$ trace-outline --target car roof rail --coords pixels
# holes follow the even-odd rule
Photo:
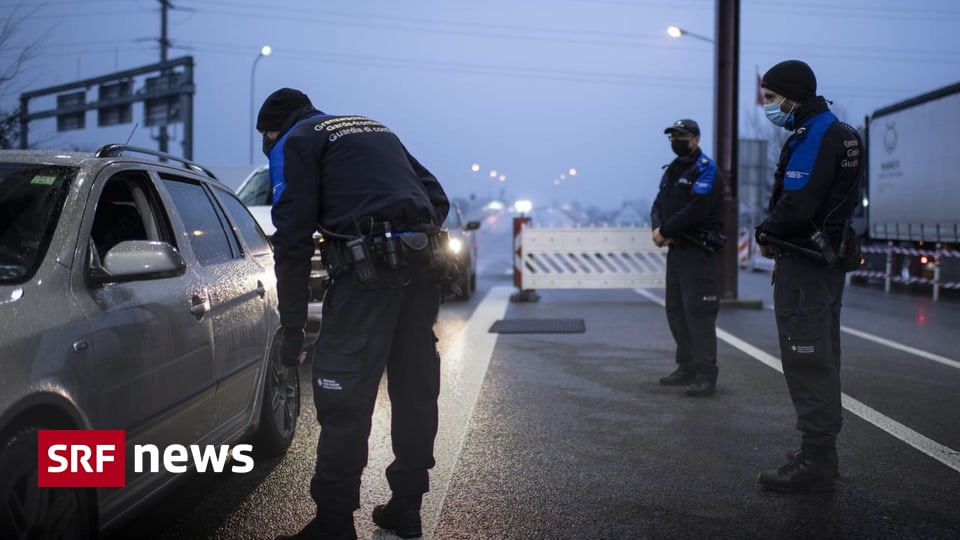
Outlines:
[[[190,160],[164,152],[131,145],[114,143],[105,145],[98,149],[93,155],[98,158],[109,157],[119,157],[125,152],[131,152],[153,156],[165,160],[175,161],[181,163],[186,168],[195,172],[202,173],[214,180],[218,180],[216,176],[208,169]]]

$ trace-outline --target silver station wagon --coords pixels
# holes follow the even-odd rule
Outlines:
[[[268,239],[241,201],[200,165],[169,155],[124,145],[108,145],[93,153],[38,151],[0,151],[0,538],[87,538],[112,529],[144,507],[176,478],[169,472],[134,472],[133,446],[252,444],[254,457],[284,454],[294,435],[300,404],[298,372],[283,367],[274,351],[279,349],[279,322],[272,250]],[[38,488],[38,430],[126,430],[126,486],[117,488]]]

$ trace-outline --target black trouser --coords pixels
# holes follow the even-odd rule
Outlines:
[[[719,306],[719,253],[707,251],[692,245],[674,245],[669,248],[667,259],[665,304],[668,323],[676,343],[675,361],[680,369],[701,379],[716,382],[718,373],[717,362],[717,342],[715,325]]]
[[[835,440],[841,429],[842,417],[840,374],[841,357],[840,334],[840,319],[841,303],[844,286],[844,271],[829,269],[825,264],[799,255],[788,254],[779,258],[775,268],[774,285],[774,300],[783,371],[798,419],[797,428],[802,434],[801,450],[808,455],[833,455],[836,451]]]
[[[399,495],[421,495],[429,490],[428,470],[434,466],[433,446],[438,427],[437,403],[440,381],[439,357],[433,328],[440,304],[440,291],[429,267],[395,270],[378,266],[379,279],[372,284],[360,285],[351,273],[336,278],[326,293],[313,368],[314,399],[321,430],[318,442],[315,474],[311,482],[311,493],[319,512],[351,512],[360,507],[360,485],[362,472],[367,463],[371,419],[381,378],[386,368],[392,413],[391,436],[395,460],[387,467],[386,474],[392,492]]]

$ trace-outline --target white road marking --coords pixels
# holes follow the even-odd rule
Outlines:
[[[441,365],[442,374],[441,389],[439,400],[440,428],[435,445],[436,466],[431,471],[431,489],[424,501],[424,506],[422,514],[425,538],[431,538],[437,526],[447,492],[451,484],[471,421],[473,413],[497,339],[498,334],[487,332],[493,323],[503,318],[509,303],[509,297],[516,290],[510,286],[493,287],[475,309],[469,320],[446,348]]]
[[[841,325],[841,331],[848,334],[894,349],[898,350],[954,368],[960,369],[960,362],[929,352],[859,330],[849,327]],[[773,306],[767,306],[767,308],[772,310]]]
[[[867,340],[923,358],[951,367],[960,369],[960,362],[932,353],[890,340],[871,334],[845,326],[841,326],[841,331],[848,334]]]
[[[960,451],[954,450],[927,437],[888,417],[842,392],[841,396],[843,407],[864,420],[954,470],[960,473]],[[717,337],[725,342],[782,374],[782,365],[780,359],[717,327]],[[644,289],[634,289],[638,294],[662,306],[665,302],[662,298]],[[911,347],[901,346],[896,348],[910,352]]]

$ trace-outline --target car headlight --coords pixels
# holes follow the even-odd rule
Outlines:
[[[458,238],[450,238],[448,244],[450,251],[455,254],[459,254],[463,247],[463,242]]]

